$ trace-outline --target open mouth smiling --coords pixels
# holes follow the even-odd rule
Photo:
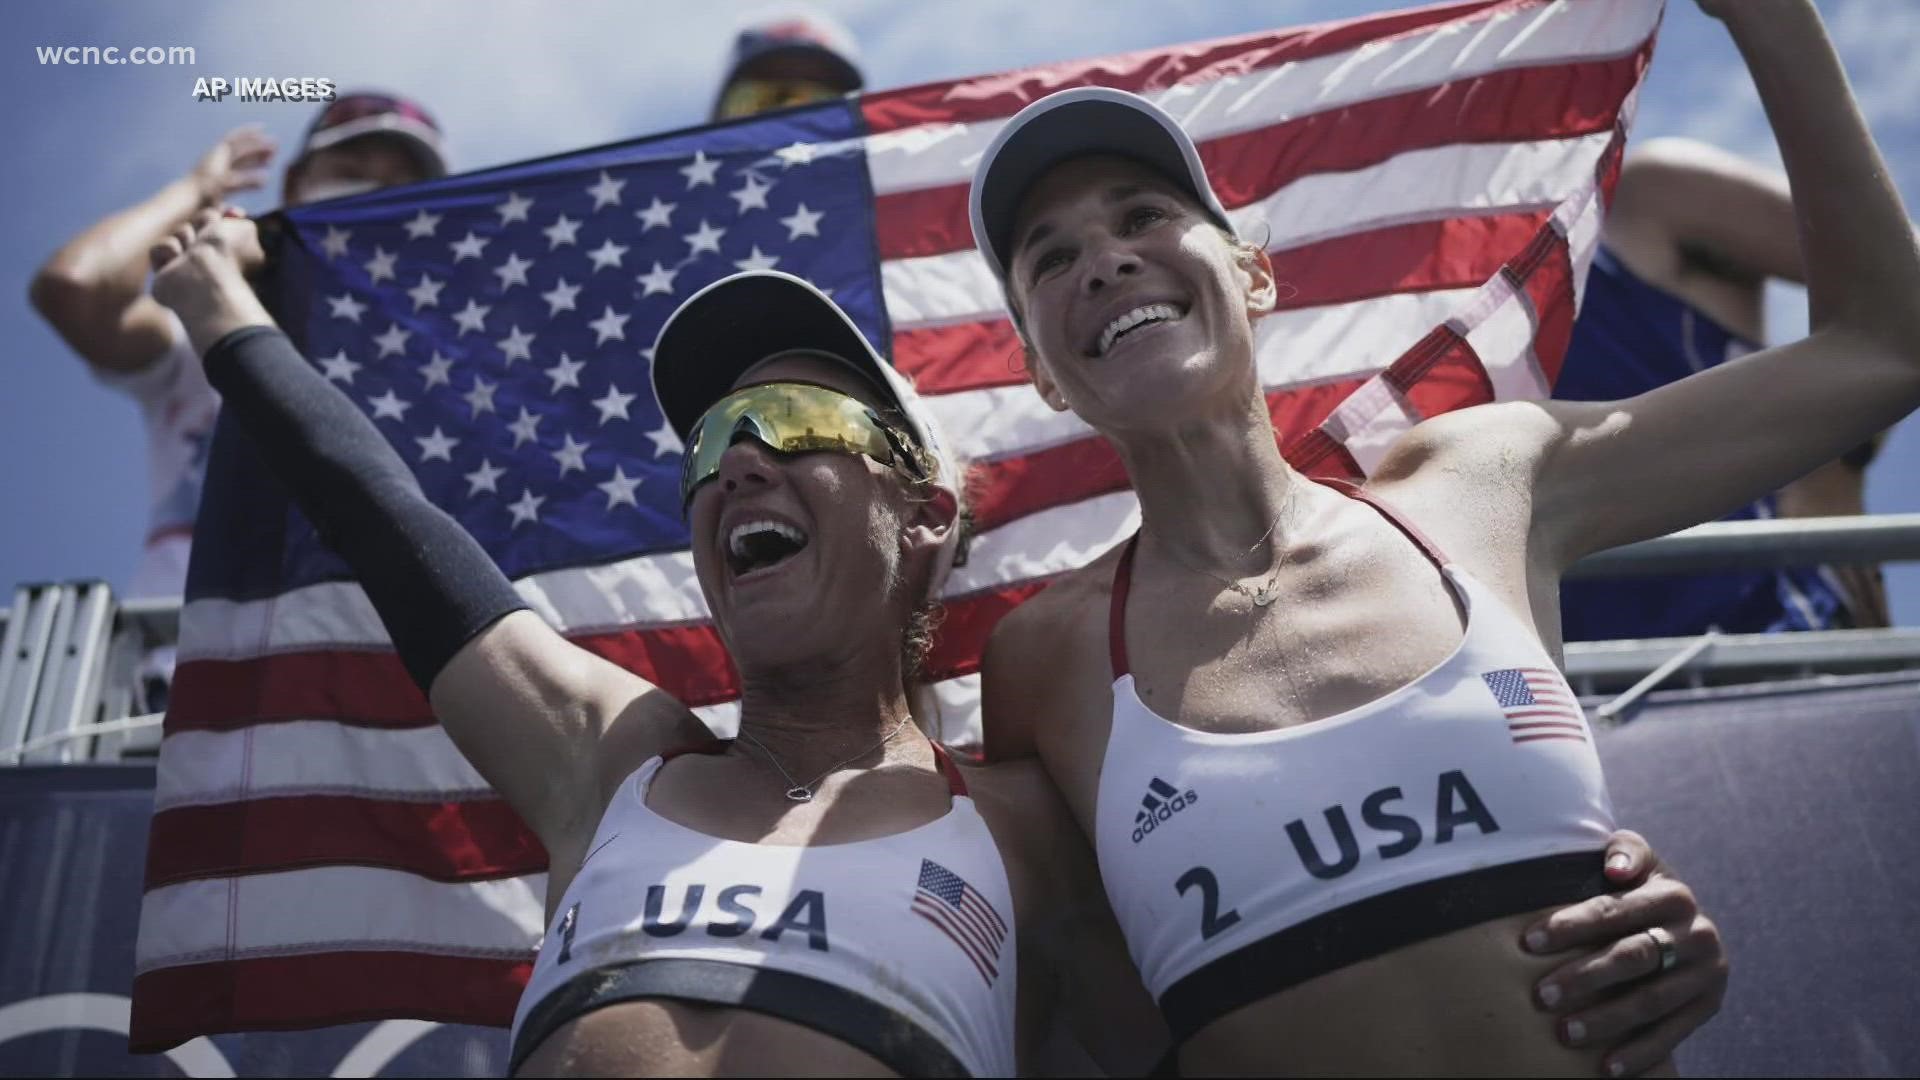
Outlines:
[[[807,534],[797,526],[765,517],[757,517],[737,523],[728,530],[726,538],[726,561],[731,574],[738,579],[773,569],[804,550],[810,540]]]
[[[1089,358],[1096,359],[1103,357],[1121,340],[1147,327],[1177,321],[1186,315],[1186,307],[1166,301],[1135,306],[1112,318],[1104,327],[1086,353]]]

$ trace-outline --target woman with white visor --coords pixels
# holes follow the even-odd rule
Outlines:
[[[1359,488],[1309,482],[1280,456],[1254,362],[1254,321],[1275,306],[1276,272],[1265,251],[1240,239],[1179,125],[1140,97],[1085,88],[1039,100],[1008,123],[982,160],[971,194],[976,243],[1000,277],[1041,397],[1088,422],[1116,447],[1143,507],[1139,535],[1015,611],[998,628],[985,656],[987,751],[997,760],[1039,754],[1096,848],[1103,883],[1187,1072],[1624,1074],[1654,1067],[1718,1007],[1726,970],[1715,930],[1677,882],[1610,896],[1601,856],[1614,820],[1590,732],[1557,668],[1559,576],[1584,554],[1706,520],[1839,454],[1920,405],[1920,265],[1904,213],[1810,2],[1702,3],[1729,26],[1761,92],[1797,196],[1812,308],[1812,335],[1621,403],[1506,402],[1445,414],[1414,427]],[[1654,927],[1634,935],[1618,920],[1630,913]],[[1568,1012],[1554,1032],[1536,1009]]]
[[[1126,955],[1085,843],[1038,763],[959,768],[912,726],[907,685],[926,638],[925,603],[960,550],[958,471],[913,394],[832,302],[801,280],[770,272],[739,275],[703,289],[674,314],[655,346],[655,389],[665,416],[688,446],[682,489],[702,591],[742,677],[741,741],[717,744],[685,706],[639,678],[567,642],[528,609],[475,540],[430,502],[372,422],[277,331],[241,275],[261,260],[251,221],[203,214],[154,251],[156,296],[179,314],[234,416],[331,545],[349,562],[450,737],[540,837],[549,854],[548,932],[515,1022],[512,1067],[523,1074],[716,1075],[742,1074],[981,1075],[1044,1071],[1075,1060],[1051,1034],[1062,1021],[1107,1072],[1138,1073],[1162,1051],[1164,1030]]]
[[[1165,1042],[1158,1018],[1127,959],[1085,844],[1038,764],[962,769],[913,725],[907,690],[926,633],[920,615],[961,545],[958,473],[909,389],[830,300],[802,280],[770,271],[733,276],[696,293],[667,322],[655,347],[655,389],[669,423],[688,446],[682,489],[698,582],[743,685],[738,741],[716,742],[682,702],[565,639],[529,609],[477,542],[431,502],[374,424],[276,328],[241,276],[262,261],[252,222],[205,213],[154,250],[154,295],[180,315],[229,409],[326,540],[352,567],[452,741],[537,834],[549,856],[546,935],[514,1022],[511,1070],[524,1075],[1002,1075],[1042,1069],[1056,1009],[1108,1071],[1139,1072]]]

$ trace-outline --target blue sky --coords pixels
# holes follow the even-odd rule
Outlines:
[[[395,3],[258,4],[239,1],[158,5],[75,0],[57,5],[9,5],[0,17],[8,43],[0,69],[7,162],[0,172],[0,372],[0,590],[20,581],[98,577],[122,584],[133,570],[148,511],[143,444],[133,404],[96,384],[25,303],[28,281],[39,262],[73,232],[109,211],[137,201],[190,166],[221,133],[241,123],[262,123],[284,148],[295,142],[314,106],[296,103],[193,102],[195,76],[326,77],[341,85],[393,87],[421,97],[451,135],[456,169],[481,167],[698,123],[709,107],[733,27],[759,4],[586,1],[560,7],[489,0]],[[950,0],[914,4],[848,0],[826,4],[860,39],[871,86],[886,87],[1361,14],[1402,5],[1361,0],[1217,0],[1180,6],[1155,0]],[[1723,29],[1685,0],[1673,0],[1639,115],[1635,136],[1689,135],[1777,165],[1778,156],[1747,74]],[[1920,198],[1920,5],[1906,0],[1834,0],[1820,4],[1866,113],[1911,208]],[[1869,478],[1869,507],[1880,512],[1920,512],[1920,424],[1910,419],[1896,430]],[[192,45],[196,66],[42,66],[33,45]],[[1920,626],[1920,564],[1888,568],[1896,622]],[[1782,286],[1768,298],[1774,340],[1805,333],[1804,299]],[[240,200],[250,210],[271,208],[271,192]]]

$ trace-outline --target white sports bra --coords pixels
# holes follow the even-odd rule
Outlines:
[[[1230,1011],[1339,968],[1432,937],[1513,914],[1586,898],[1605,891],[1602,858],[1614,818],[1590,732],[1574,696],[1534,633],[1491,592],[1365,492],[1341,488],[1376,507],[1435,562],[1467,611],[1465,636],[1453,654],[1415,681],[1363,706],[1304,725],[1254,733],[1216,734],[1179,726],[1155,714],[1138,698],[1125,651],[1124,614],[1134,548],[1131,539],[1117,566],[1110,625],[1115,707],[1098,790],[1095,842],[1102,878],[1135,962],[1179,1042]]]
[[[511,1064],[516,1071],[535,1047],[563,1024],[607,1003],[644,998],[676,999],[753,1010],[807,1026],[870,1054],[904,1076],[1013,1075],[1016,968],[1012,899],[1001,857],[954,764],[935,747],[952,793],[950,811],[931,822],[895,835],[845,844],[813,846],[762,845],[710,837],[666,819],[645,805],[649,784],[669,755],[644,762],[609,803],[584,862],[558,906],[514,1019]]]

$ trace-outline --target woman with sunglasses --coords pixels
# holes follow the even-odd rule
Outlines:
[[[568,643],[525,607],[479,545],[430,503],[372,424],[276,331],[239,273],[260,259],[250,222],[201,217],[155,251],[155,294],[180,313],[231,409],[330,543],[352,566],[454,742],[540,836],[550,855],[547,938],[515,1024],[514,1069],[524,1072],[986,1074],[1045,1070],[1049,1012],[1058,1011],[1109,1073],[1139,1073],[1164,1049],[1165,1033],[1126,956],[1085,844],[1038,763],[961,769],[911,726],[905,685],[926,635],[921,611],[958,551],[958,473],[907,386],[831,302],[800,280],[772,272],[738,275],[697,293],[667,322],[655,347],[655,389],[664,414],[688,447],[682,489],[701,589],[742,677],[741,741],[717,745],[686,707],[646,682]],[[1631,876],[1651,860],[1638,838],[1622,835],[1615,852]]]
[[[656,396],[688,449],[683,491],[699,585],[741,678],[740,739],[720,744],[687,707],[636,676],[568,642],[531,612],[477,542],[431,503],[372,423],[276,330],[239,273],[260,260],[251,222],[202,216],[154,251],[155,295],[180,313],[227,405],[332,547],[353,566],[404,662],[457,746],[539,836],[549,853],[548,932],[513,1025],[512,1071],[534,1075],[1004,1075],[1045,1066],[1041,1046],[1055,1008],[1097,1037],[1082,1039],[1112,1072],[1138,1072],[1165,1040],[1104,904],[1090,855],[1039,767],[961,770],[913,724],[906,694],[925,628],[920,614],[961,544],[957,471],[902,382],[832,302],[801,280],[769,271],[726,278],[690,298],[665,325],[655,347]]]
[[[1190,1072],[1621,1073],[1652,1067],[1718,1007],[1725,966],[1713,931],[1678,887],[1647,898],[1656,929],[1573,959],[1554,955],[1551,909],[1596,897],[1599,910],[1638,903],[1606,895],[1601,853],[1613,817],[1588,728],[1556,666],[1559,576],[1582,555],[1705,520],[1830,459],[1920,405],[1920,263],[1904,213],[1810,2],[1702,4],[1728,25],[1759,87],[1796,192],[1812,305],[1812,335],[1619,403],[1508,402],[1443,415],[1413,428],[1359,488],[1310,483],[1280,456],[1254,361],[1254,320],[1275,306],[1276,274],[1263,249],[1240,240],[1179,125],[1140,97],[1094,88],[1043,98],[1009,121],[984,156],[972,190],[976,242],[1001,280],[1042,398],[1086,421],[1113,442],[1139,496],[1144,521],[1137,537],[1013,612],[998,629],[985,658],[987,750],[997,760],[1039,754],[1095,846],[1109,899]],[[1533,1010],[1537,1004],[1573,1010],[1555,1039]]]
[[[738,30],[734,40],[726,74],[710,117],[715,122],[744,118],[769,112],[838,98],[861,90],[865,80],[858,63],[858,47],[851,33],[828,13],[812,7],[796,7],[755,16]]]

